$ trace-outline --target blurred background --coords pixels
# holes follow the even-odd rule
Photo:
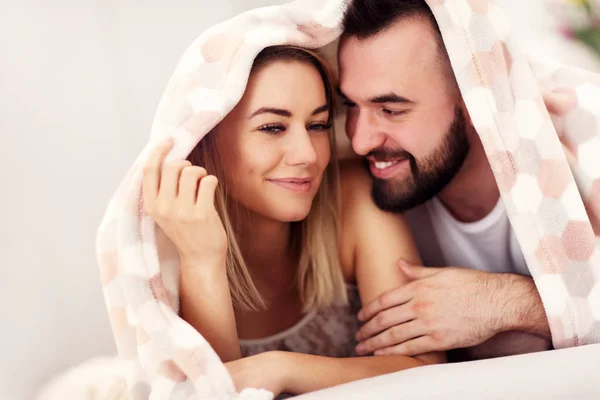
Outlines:
[[[54,0],[0,0],[0,272],[0,400],[31,399],[42,384],[65,369],[90,358],[114,354],[115,350],[104,306],[95,254],[95,233],[108,200],[147,139],[156,107],[173,70],[184,50],[207,27],[250,8],[284,3],[284,0],[180,0],[168,2],[156,0]],[[499,0],[526,50],[600,72],[600,57],[587,44],[599,40],[585,31],[583,11],[557,11],[556,0]],[[570,8],[585,2],[571,0]],[[557,13],[564,22],[556,23]]]

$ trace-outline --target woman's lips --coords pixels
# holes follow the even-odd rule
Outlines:
[[[312,186],[312,179],[308,178],[304,179],[294,178],[285,178],[281,179],[268,179],[268,181],[280,187],[290,191],[294,193],[300,194],[304,194],[309,192]]]

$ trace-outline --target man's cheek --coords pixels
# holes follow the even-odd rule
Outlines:
[[[350,141],[354,138],[356,130],[356,119],[354,115],[351,114],[353,113],[348,112],[346,116],[346,122],[345,126],[346,130],[346,134]]]

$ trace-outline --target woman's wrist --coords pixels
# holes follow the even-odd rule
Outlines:
[[[216,263],[208,264],[200,263],[194,260],[180,258],[180,285],[182,305],[189,300],[192,304],[196,301],[195,297],[202,294],[206,295],[207,288],[211,294],[217,288],[226,288],[229,284],[225,265],[219,265]]]
[[[209,271],[207,272],[220,271],[226,271],[226,262],[224,257],[217,257],[211,258],[191,256],[179,255],[180,265],[182,272]]]
[[[273,373],[274,377],[277,381],[280,389],[280,393],[293,393],[293,383],[290,379],[297,373],[296,368],[297,366],[294,361],[294,353],[283,351],[271,351],[263,354],[268,357],[270,368],[269,368]]]

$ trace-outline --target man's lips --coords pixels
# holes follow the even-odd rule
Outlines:
[[[406,158],[391,160],[377,160],[373,158],[368,158],[371,173],[374,177],[382,179],[386,179],[396,174],[400,170],[408,166],[410,161]]]
[[[280,178],[276,179],[267,179],[267,181],[272,183],[280,187],[298,194],[303,194],[309,192],[312,186],[312,178]]]

